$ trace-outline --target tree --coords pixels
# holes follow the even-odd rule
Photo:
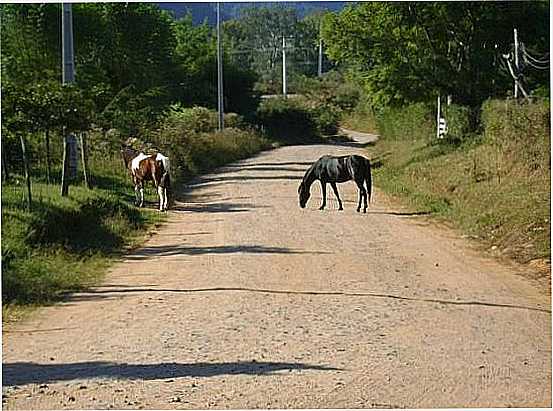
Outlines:
[[[188,14],[174,24],[176,39],[175,58],[178,68],[175,75],[179,80],[174,93],[174,98],[187,106],[199,105],[215,109],[217,101],[217,60],[216,35],[213,29],[205,22],[200,25],[193,25],[192,15]],[[227,46],[224,51],[223,61],[225,110],[238,112],[246,115],[254,111],[257,105],[257,96],[253,89],[257,76],[246,66],[240,65],[229,56]]]
[[[326,15],[323,25],[323,34],[329,56],[340,64],[358,73],[375,106],[430,100],[439,94],[451,94],[459,103],[477,106],[485,99],[506,89],[510,80],[506,74],[500,71],[498,60],[501,53],[510,48],[512,40],[512,29],[523,21],[527,22],[521,30],[529,41],[539,41],[542,45],[548,29],[546,21],[540,13],[545,12],[544,3],[532,2],[508,3],[486,2],[378,3],[374,2],[351,6],[338,13]]]
[[[60,9],[58,4],[1,4],[0,8],[1,16],[2,46],[1,50],[2,64],[2,81],[8,81],[15,85],[25,85],[47,79],[61,79],[58,62],[60,61]]]

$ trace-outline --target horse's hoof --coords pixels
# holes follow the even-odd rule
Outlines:
[[[344,210],[343,207],[339,207],[338,211],[343,211]]]
[[[360,212],[360,208],[356,208],[358,209],[355,211]]]

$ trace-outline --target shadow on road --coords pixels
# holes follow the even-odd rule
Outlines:
[[[501,303],[471,300],[450,300],[428,297],[404,296],[385,293],[363,292],[333,291],[312,291],[267,289],[243,287],[213,287],[207,288],[185,289],[146,287],[116,286],[120,288],[110,288],[103,290],[96,289],[92,290],[72,296],[69,300],[90,300],[112,298],[117,295],[129,293],[180,293],[189,294],[193,293],[234,292],[242,292],[266,294],[325,296],[361,297],[378,298],[406,301],[417,303],[426,303],[459,306],[482,307],[513,309],[518,309],[538,312],[551,313],[550,309],[537,306],[527,306],[515,304]]]
[[[191,204],[185,201],[179,199],[177,203],[171,208],[174,211],[182,211],[204,213],[226,213],[247,212],[254,208],[266,208],[269,206],[265,206],[243,203],[201,203]]]
[[[264,166],[265,167],[275,167],[277,170],[284,166],[310,166],[313,162],[262,162],[258,163],[236,164],[223,167],[229,169],[238,169]]]
[[[327,145],[335,146],[348,147],[362,149],[364,149],[375,145],[375,143],[373,142],[364,143],[366,142],[349,141],[340,141],[332,140],[327,143]]]
[[[302,370],[335,371],[340,369],[330,367],[300,363],[242,361],[223,363],[195,363],[191,364],[181,363],[134,364],[99,361],[59,364],[40,364],[29,362],[3,363],[3,386],[12,386],[16,385],[49,383],[79,379],[102,378],[137,379],[148,380],[187,377],[211,377],[221,375],[236,375],[240,374],[253,375],[266,375],[284,370]]]
[[[294,175],[274,175],[270,176],[264,175],[243,175],[219,176],[207,178],[204,178],[196,183],[190,185],[190,188],[194,188],[202,185],[214,182],[216,183],[224,181],[234,181],[257,180],[301,180],[303,173],[302,171],[298,171],[298,174]]]
[[[161,246],[154,246],[142,248],[126,256],[126,260],[140,260],[158,256],[187,255],[222,254],[242,253],[255,254],[330,254],[332,253],[321,251],[316,251],[294,250],[289,248],[279,247],[269,247],[257,245],[233,245],[198,247],[191,247],[180,245],[165,245]]]

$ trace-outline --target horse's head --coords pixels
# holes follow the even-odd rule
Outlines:
[[[130,147],[125,145],[122,145],[120,151],[123,158],[124,164],[125,162],[125,167],[128,168],[130,163],[134,157],[138,154],[138,152]]]
[[[298,189],[299,199],[299,204],[301,208],[305,208],[306,204],[310,197],[310,190],[308,186],[303,182],[299,185]]]

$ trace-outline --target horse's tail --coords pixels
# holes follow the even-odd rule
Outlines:
[[[162,164],[163,168],[163,173],[160,181],[160,185],[165,188],[169,188],[170,186],[170,163],[169,158],[165,156],[160,153],[158,153],[156,157],[156,160]]]
[[[171,181],[169,172],[165,170],[161,178],[160,185],[160,186],[165,188],[169,190],[171,185]]]
[[[368,202],[370,203],[371,202],[372,184],[372,180],[371,169],[370,160],[366,159],[365,158],[366,168],[366,173],[365,180],[368,197]]]

